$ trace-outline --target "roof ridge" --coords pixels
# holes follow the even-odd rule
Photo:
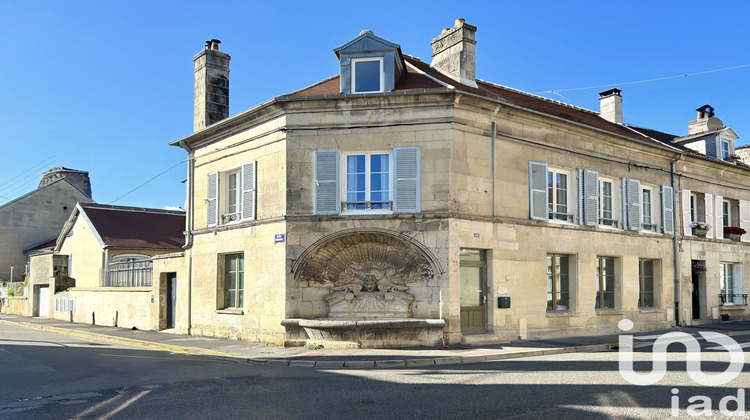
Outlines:
[[[92,208],[106,210],[117,210],[122,211],[141,212],[156,213],[178,215],[184,215],[186,211],[182,210],[172,210],[151,208],[130,206],[121,206],[108,204],[90,203],[79,203],[82,208]]]
[[[568,107],[574,109],[590,113],[595,115],[599,115],[599,112],[594,111],[574,105],[541,96],[503,85],[481,79],[476,79],[476,81],[499,88],[504,89],[538,99],[540,99],[552,103]]]

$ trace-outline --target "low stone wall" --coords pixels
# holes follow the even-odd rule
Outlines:
[[[0,312],[8,314],[27,315],[28,301],[28,297],[5,297],[0,299]]]
[[[70,321],[70,308],[74,307],[72,322],[129,328],[133,327],[143,330],[159,330],[158,307],[152,300],[153,290],[149,288],[113,288],[79,289],[74,288],[54,295],[56,301],[53,318],[61,320]],[[65,312],[58,312],[61,307],[65,308]],[[67,301],[60,306],[59,301]]]

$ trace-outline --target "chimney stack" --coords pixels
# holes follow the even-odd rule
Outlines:
[[[204,49],[193,58],[195,64],[194,73],[194,132],[229,117],[229,62],[231,58],[228,54],[219,51],[220,40],[216,39],[207,40]]]
[[[465,19],[456,19],[453,28],[447,28],[437,37],[431,40],[432,50],[432,60],[431,67],[439,70],[453,79],[468,86],[476,87],[476,43],[475,36],[477,27],[465,23]]]
[[[606,120],[618,124],[623,124],[623,115],[621,91],[622,90],[615,88],[599,93],[600,97],[599,99],[600,103],[600,116]]]
[[[714,116],[714,108],[709,105],[705,105],[696,109],[697,113],[697,119],[688,123],[689,135],[697,134],[715,130],[725,127],[722,121]]]

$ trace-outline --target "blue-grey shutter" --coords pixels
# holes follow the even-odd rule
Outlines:
[[[662,229],[664,234],[675,234],[674,225],[674,199],[673,188],[670,186],[661,186],[661,197],[662,219]]]
[[[314,155],[314,209],[316,214],[335,214],[339,213],[339,189],[338,185],[339,163],[339,154],[338,150],[317,150]]]
[[[633,179],[626,179],[627,197],[627,214],[628,228],[631,230],[640,230],[641,226],[641,216],[640,212],[641,202],[641,194],[640,181]]]
[[[529,189],[530,211],[530,218],[537,220],[548,220],[548,203],[547,180],[547,174],[548,170],[547,163],[529,161]]]
[[[245,163],[242,167],[242,220],[254,220],[256,217],[256,201],[257,195],[256,180],[257,176],[256,161]]]
[[[420,151],[419,147],[399,147],[393,149],[395,172],[394,211],[399,212],[420,212]]]
[[[218,172],[208,173],[207,188],[207,196],[206,200],[207,206],[207,222],[208,226],[216,226],[218,223],[218,188],[219,176]]]
[[[584,169],[578,169],[579,191],[580,223],[589,226],[594,226],[598,225],[599,213],[599,199],[598,172]]]

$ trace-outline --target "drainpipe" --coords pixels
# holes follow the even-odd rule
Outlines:
[[[188,152],[187,200],[186,207],[186,242],[183,247],[186,251],[188,262],[187,272],[188,282],[187,317],[188,317],[187,324],[188,335],[191,335],[192,329],[192,251],[193,239],[192,228],[194,224],[194,173],[195,169],[194,154],[194,150],[190,148],[184,140],[179,142],[180,147]]]
[[[677,196],[676,179],[676,163],[685,156],[681,153],[679,157],[671,161],[671,165],[670,169],[672,193],[673,211],[673,218],[675,221],[674,225],[673,246],[674,288],[675,322],[678,327],[680,324],[680,313],[681,289],[681,277],[678,252],[677,225],[677,214],[682,215],[682,207],[686,204],[681,202],[679,214],[674,210],[677,206],[673,203],[677,203],[676,196]]]

